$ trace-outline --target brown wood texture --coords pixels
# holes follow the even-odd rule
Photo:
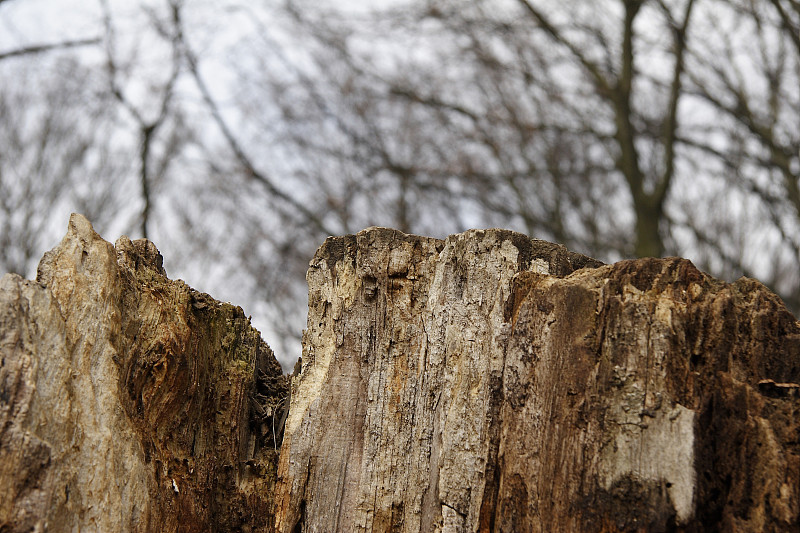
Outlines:
[[[606,265],[558,246],[504,230],[474,230],[439,240],[378,228],[325,241],[308,268],[309,313],[302,361],[290,382],[241,310],[167,278],[159,252],[150,241],[119,238],[114,246],[99,237],[85,218],[74,214],[63,242],[42,259],[36,283],[11,274],[0,279],[0,531],[297,532],[799,531],[800,525],[800,325],[775,295],[753,279],[725,283],[706,276],[685,259],[643,259]]]
[[[287,393],[287,383],[273,354],[239,308],[222,303],[166,277],[159,252],[149,241],[120,238],[114,246],[99,237],[85,218],[73,214],[64,241],[42,259],[36,283],[8,274],[0,283],[0,531],[188,532],[265,530],[271,526],[272,492],[277,454],[272,440],[270,417]]]
[[[309,266],[309,312],[301,375],[295,378],[276,490],[277,532],[369,531],[423,532],[434,531],[782,531],[798,529],[799,433],[800,325],[774,294],[752,279],[729,284],[714,280],[683,259],[644,259],[605,265],[557,246],[502,230],[471,231],[440,241],[373,227],[354,236],[328,239]]]

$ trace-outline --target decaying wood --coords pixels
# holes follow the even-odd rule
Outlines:
[[[800,430],[797,419],[800,376],[800,325],[774,294],[752,279],[729,284],[713,280],[682,259],[645,259],[604,265],[556,246],[502,230],[472,231],[439,240],[414,237],[390,230],[370,229],[353,236],[328,239],[309,266],[309,312],[301,375],[293,380],[293,395],[278,472],[276,523],[277,531],[663,531],[775,531],[799,528]]]
[[[271,523],[271,498],[276,458],[269,417],[288,390],[276,359],[238,307],[223,304],[165,276],[160,255],[150,241],[121,238],[113,246],[99,237],[85,218],[73,214],[65,240],[41,260],[36,283],[6,274],[0,284],[0,531],[188,532],[265,530]]]
[[[272,354],[240,310],[167,278],[158,251],[148,240],[104,242],[82,216],[74,215],[63,243],[42,258],[36,283],[9,274],[0,279],[0,531],[297,532],[797,531],[800,527],[800,325],[776,296],[754,280],[720,283],[681,259],[644,259],[607,265],[552,244],[502,230],[469,231],[440,241],[378,228],[327,240],[309,265],[309,318],[302,361],[291,378],[283,376]]]

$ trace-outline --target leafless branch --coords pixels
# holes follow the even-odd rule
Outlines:
[[[180,10],[177,6],[173,4],[173,21],[177,30],[176,39],[180,44],[187,62],[189,71],[196,84],[207,107],[217,125],[235,156],[244,169],[248,177],[261,184],[271,196],[286,203],[291,206],[305,218],[308,223],[325,235],[336,234],[323,221],[319,214],[315,213],[292,196],[278,188],[272,179],[263,172],[257,169],[232,131],[220,110],[199,70],[198,61],[184,34]]]
[[[27,46],[20,48],[4,52],[0,52],[0,61],[14,57],[34,55],[40,54],[56,50],[61,50],[92,45],[101,44],[102,38],[89,38],[87,39],[65,41],[54,43]]]

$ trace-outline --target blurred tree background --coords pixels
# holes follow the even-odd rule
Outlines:
[[[306,307],[305,269],[314,251],[328,235],[352,233],[374,224],[439,237],[473,227],[508,227],[608,261],[637,256],[683,255],[718,278],[756,277],[776,291],[796,313],[800,310],[800,3],[796,0],[395,0],[347,2],[291,0],[253,2],[194,0],[97,1],[0,0],[0,269],[32,277],[41,254],[58,242],[70,211],[85,213],[107,239],[122,234],[153,239],[164,255],[168,272],[211,294],[244,306],[288,369],[298,354]]]

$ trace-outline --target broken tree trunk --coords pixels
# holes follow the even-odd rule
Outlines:
[[[99,237],[85,218],[73,214],[64,241],[41,260],[36,283],[8,273],[0,281],[0,531],[187,532],[267,530],[270,526],[276,458],[270,424],[276,407],[288,391],[278,363],[240,308],[220,302],[166,277],[159,252],[149,241],[120,238],[114,246]]]
[[[800,529],[800,325],[774,294],[752,279],[729,284],[712,279],[682,259],[646,259],[606,265],[558,246],[502,230],[470,231],[441,241],[378,228],[327,240],[309,265],[309,312],[301,373],[292,379],[289,417],[280,407],[291,390],[274,357],[240,310],[166,278],[158,251],[149,241],[120,238],[114,246],[102,240],[83,217],[74,215],[63,243],[43,257],[36,283],[9,274],[0,279],[0,532],[58,531],[217,532],[446,531],[783,531]]]
[[[501,230],[471,231],[439,241],[383,229],[370,229],[353,236],[327,239],[308,269],[309,311],[301,375],[295,378],[275,491],[277,532],[388,531],[396,532],[710,530],[739,531],[797,530],[800,501],[800,426],[798,422],[800,367],[800,325],[775,295],[753,279],[728,284],[712,279],[683,259],[644,259],[605,265],[557,246]]]

